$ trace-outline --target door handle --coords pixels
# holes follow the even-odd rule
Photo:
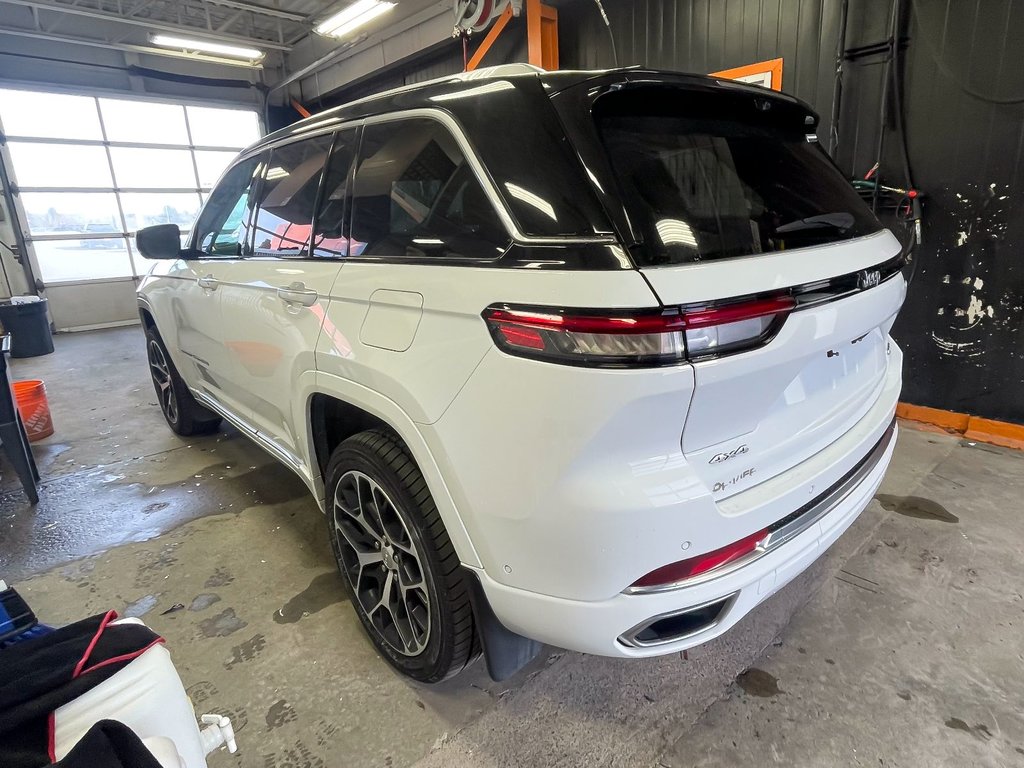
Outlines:
[[[317,291],[306,288],[303,283],[297,282],[285,287],[281,287],[277,289],[277,294],[286,304],[293,305],[299,305],[309,307],[316,303],[319,297]]]
[[[205,290],[216,290],[219,285],[219,281],[211,274],[198,278],[197,282],[200,287]]]

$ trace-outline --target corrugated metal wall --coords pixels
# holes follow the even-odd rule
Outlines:
[[[824,117],[819,135],[827,136],[827,121],[833,86],[834,61],[840,4],[832,0],[627,0],[603,0],[613,29],[620,66],[640,65],[684,71],[705,73],[780,57],[784,58],[783,89],[815,105]],[[607,30],[593,0],[575,0],[559,5],[561,67],[566,68],[604,68],[614,66]]]
[[[1024,217],[1020,191],[1024,177],[1024,73],[1019,54],[1024,48],[1024,3],[1007,0],[907,0],[901,31],[906,38],[904,90],[909,152],[916,185],[926,192],[924,244],[917,255],[918,272],[894,334],[906,353],[904,400],[914,403],[1024,423]],[[622,65],[636,64],[704,73],[777,57],[784,58],[783,89],[811,103],[823,117],[819,135],[827,138],[841,0],[605,0]],[[851,175],[863,176],[875,162],[882,63],[881,56],[867,56],[846,64],[837,162]],[[608,35],[592,0],[573,0],[560,6],[560,54],[565,69],[612,66]],[[891,0],[851,0],[847,46],[854,49],[886,38]],[[906,186],[897,140],[890,124],[882,166],[885,182]]]
[[[895,332],[906,351],[904,400],[1024,424],[1024,211],[1021,193],[1024,182],[1024,71],[1019,59],[1024,46],[1024,3],[1007,0],[913,0],[907,24],[906,114],[910,156],[916,184],[928,194],[925,211],[925,245],[919,255],[919,271]],[[863,142],[850,138],[848,148],[862,173],[868,167]]]

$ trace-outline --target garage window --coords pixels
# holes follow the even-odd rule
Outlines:
[[[205,196],[238,151],[260,137],[258,118],[253,110],[205,107],[163,102],[0,89],[0,129],[7,138],[14,180],[20,191],[29,236],[44,283],[122,279],[142,275],[149,266],[133,248],[136,230],[155,224],[173,223],[189,234]]]

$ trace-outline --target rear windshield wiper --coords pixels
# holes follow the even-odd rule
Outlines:
[[[850,212],[834,212],[821,214],[801,219],[778,226],[774,231],[778,234],[782,234],[811,229],[831,228],[844,232],[852,228],[855,223],[855,217]]]

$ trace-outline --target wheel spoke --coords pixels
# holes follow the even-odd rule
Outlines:
[[[339,487],[335,494],[335,506],[342,511],[345,515],[359,526],[359,527],[370,539],[379,543],[382,539],[381,535],[374,529],[370,521],[367,519],[361,504],[357,500],[356,509],[351,508],[347,500],[342,497],[342,490],[339,483]],[[357,480],[355,486],[357,497],[359,499],[359,484]]]
[[[369,488],[369,498],[364,501],[362,507],[364,512],[374,525],[375,524],[382,537],[387,536],[387,530],[383,522],[380,499],[381,495],[380,490],[375,484],[371,484]]]
[[[355,541],[343,525],[338,524],[336,520],[335,525],[336,531],[345,539],[356,556],[361,575],[362,570],[370,565],[379,564],[383,561],[382,553],[376,550],[370,551],[365,550],[360,542]]]
[[[353,469],[344,474],[335,487],[333,498],[333,524],[339,562],[351,585],[360,608],[381,640],[403,655],[414,656],[424,651],[430,636],[430,599],[420,554],[403,515],[385,491],[372,477]]]

